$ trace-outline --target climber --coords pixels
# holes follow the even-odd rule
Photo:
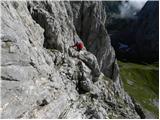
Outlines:
[[[78,41],[75,43],[76,44],[70,47],[76,47],[77,51],[79,51],[83,49],[84,47],[84,46],[83,42],[79,41]]]

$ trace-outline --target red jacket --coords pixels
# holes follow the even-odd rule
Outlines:
[[[78,42],[72,47],[77,47],[78,50],[81,50],[84,46],[82,42]]]

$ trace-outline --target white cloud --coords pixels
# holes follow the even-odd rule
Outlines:
[[[139,10],[140,9],[143,7],[147,0],[129,0],[129,4],[135,8]]]
[[[139,9],[140,11],[142,7],[143,7],[147,0],[130,0],[128,1],[127,2],[125,1],[122,2],[122,5],[119,6],[120,12],[120,16],[123,17],[133,17],[137,11],[138,13]]]

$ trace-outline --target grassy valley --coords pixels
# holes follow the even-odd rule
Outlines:
[[[158,105],[159,97],[159,70],[158,66],[159,67],[158,63],[157,63],[150,65],[144,65],[132,63],[126,63],[119,61],[118,62],[118,63],[120,67],[120,72],[124,87],[128,94],[134,97],[137,103],[138,102],[142,106],[144,111],[148,118],[158,118],[159,114],[159,108],[158,110],[159,103]]]

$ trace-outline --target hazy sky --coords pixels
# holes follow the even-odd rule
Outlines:
[[[134,7],[138,9],[141,9],[144,5],[147,0],[129,0],[129,4]]]
[[[120,13],[121,17],[133,17],[133,15],[143,7],[147,0],[130,0],[127,2],[123,1],[122,5],[120,7],[119,5]]]

